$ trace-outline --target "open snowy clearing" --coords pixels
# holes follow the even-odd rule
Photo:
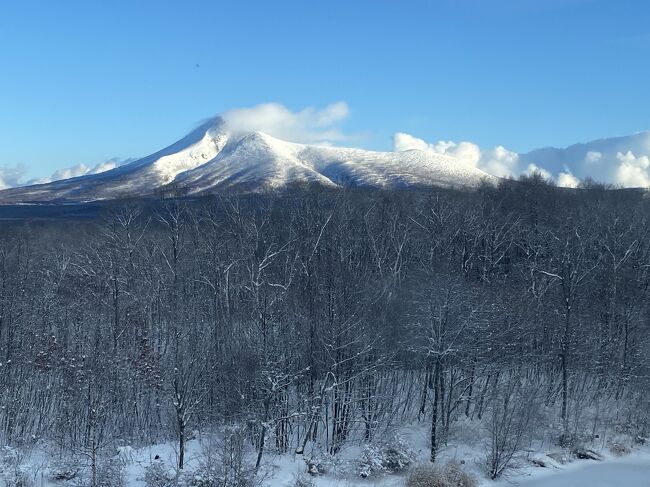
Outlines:
[[[566,470],[515,483],[523,487],[608,487],[616,485],[631,487],[650,487],[650,458],[645,459],[612,461],[607,461],[603,463],[596,463],[580,464]]]
[[[638,447],[626,456],[618,457],[605,450],[598,450],[603,456],[603,462],[588,460],[574,460],[564,464],[559,463],[549,456],[550,450],[531,451],[519,458],[503,477],[495,481],[486,478],[482,463],[485,454],[480,443],[456,445],[441,449],[438,462],[442,464],[450,460],[462,462],[463,468],[474,476],[480,487],[507,487],[511,486],[534,487],[607,487],[615,485],[630,487],[650,487],[650,450],[648,446]],[[428,452],[425,447],[426,430],[418,428],[403,431],[404,436],[415,449],[417,457],[412,467],[398,474],[387,474],[364,479],[355,474],[354,467],[361,451],[359,447],[348,447],[324,476],[309,477],[315,487],[365,487],[369,486],[388,487],[403,487],[409,472],[415,465],[428,465]],[[170,474],[174,476],[174,466],[177,460],[177,448],[175,443],[169,442],[136,449],[129,447],[119,448],[118,458],[124,466],[125,482],[126,487],[146,487],[145,474],[148,467],[155,462],[160,462]],[[277,455],[269,457],[263,466],[265,481],[260,485],[272,487],[292,487],[298,477],[306,477],[305,457],[298,455]],[[52,473],[57,461],[43,448],[36,447],[24,461],[35,487],[77,487],[82,479],[78,477],[70,481],[52,481]],[[205,457],[206,450],[213,448],[220,440],[214,436],[199,435],[187,443],[186,471],[192,472]],[[533,459],[544,461],[545,468],[532,464]]]

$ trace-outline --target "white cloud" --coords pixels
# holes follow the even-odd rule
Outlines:
[[[412,149],[427,150],[457,158],[464,163],[473,165],[491,174],[502,177],[538,172],[548,179],[555,179],[558,185],[564,187],[577,187],[580,181],[588,177],[600,182],[611,183],[626,187],[650,187],[650,132],[642,132],[628,136],[597,140],[584,144],[578,144],[562,149],[550,148],[542,149],[523,154],[519,154],[502,146],[498,146],[492,149],[483,149],[471,142],[461,142],[441,141],[432,143],[405,133],[395,133],[393,140],[394,150],[399,151]]]
[[[17,186],[25,173],[25,168],[19,164],[15,166],[0,166],[0,190],[5,189],[12,187]]]
[[[640,132],[632,135],[600,139],[582,144],[577,144],[561,149],[550,148],[538,150],[520,156],[523,161],[539,165],[558,175],[557,180],[559,184],[574,184],[576,179],[582,180],[588,177],[600,182],[609,183],[625,187],[648,187],[650,182],[650,169],[648,162],[650,155],[650,132]]]
[[[444,141],[445,142],[435,144],[435,147],[445,148],[443,154],[454,157],[466,164],[478,167],[480,166],[482,155],[481,151],[478,145],[470,142],[461,142],[457,144]]]
[[[246,132],[253,131],[260,131],[276,137],[294,142],[324,144],[350,139],[337,126],[349,116],[349,108],[345,102],[337,102],[320,109],[309,107],[299,111],[292,111],[279,103],[267,103],[248,108],[235,108],[220,115],[230,130]]]
[[[35,179],[28,182],[28,184],[42,184],[60,180],[72,178],[92,174],[98,174],[115,168],[121,165],[131,161],[131,159],[123,159],[114,158],[100,163],[92,167],[90,167],[82,163],[70,167],[57,170],[49,177]]]
[[[52,181],[72,178],[82,176],[88,173],[91,170],[84,164],[79,164],[74,166],[67,168],[60,169],[54,172],[50,179]]]
[[[557,179],[557,184],[559,187],[572,188],[577,188],[580,182],[579,179],[569,172],[560,172]]]
[[[539,167],[535,164],[531,163],[524,172],[524,174],[531,175],[535,174],[535,173],[539,174],[544,178],[548,180],[553,179],[553,177],[551,173],[547,170],[543,168]]]
[[[24,180],[26,169],[22,166],[7,167],[7,166],[0,167],[0,190],[24,185],[39,184],[91,174],[98,174],[115,168],[132,161],[132,159],[125,159],[114,158],[100,163],[92,167],[90,167],[82,163],[66,168],[56,170],[51,176],[47,177]]]
[[[93,174],[97,174],[105,172],[114,169],[119,166],[127,163],[133,161],[130,159],[123,160],[115,158],[110,160],[102,162],[96,165],[90,172]]]
[[[603,155],[601,152],[595,151],[588,151],[585,157],[585,162],[591,164],[597,163],[602,160]]]
[[[519,155],[516,153],[508,150],[502,146],[498,146],[491,150],[483,151],[479,166],[487,172],[496,176],[503,177],[517,175],[519,163]]]
[[[434,152],[439,152],[438,150],[434,149],[434,147],[423,140],[406,133],[398,132],[393,135],[393,150],[397,152],[401,152],[409,150],[434,150]]]
[[[477,167],[491,174],[501,177],[511,176],[518,174],[518,154],[508,150],[502,146],[498,146],[492,149],[483,150],[476,144],[464,141],[459,143],[448,141],[439,141],[435,143],[429,143],[424,140],[402,132],[393,135],[393,150],[400,152],[407,150],[423,150],[454,157],[463,163]]]
[[[616,171],[616,183],[628,187],[650,187],[650,158],[648,155],[636,156],[630,150],[625,153],[619,152],[616,157],[620,163]]]

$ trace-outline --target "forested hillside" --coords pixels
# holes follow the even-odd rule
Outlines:
[[[264,196],[212,197],[199,200],[162,200],[154,206],[129,201],[109,208],[96,220],[3,223],[0,232],[0,433],[2,444],[20,448],[44,441],[65,453],[84,456],[95,471],[116,445],[142,445],[171,440],[177,445],[177,467],[184,467],[184,444],[197,430],[229,426],[236,428],[244,449],[254,452],[252,470],[273,454],[336,455],[351,444],[373,443],[401,424],[422,423],[429,433],[431,462],[464,418],[485,420],[493,439],[487,447],[486,476],[499,477],[527,435],[547,436],[569,449],[607,429],[642,438],[648,434],[650,399],[650,200],[639,193],[601,189],[561,190],[535,178],[471,192],[450,190],[397,192],[311,190]]]

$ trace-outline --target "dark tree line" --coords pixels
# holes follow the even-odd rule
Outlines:
[[[524,429],[535,423],[535,407],[553,411],[552,436],[567,446],[579,437],[613,427],[643,436],[647,433],[650,402],[650,201],[638,193],[587,188],[581,191],[559,190],[536,178],[472,192],[445,190],[423,192],[299,191],[273,196],[212,197],[199,200],[162,200],[155,204],[131,202],[110,206],[99,219],[3,224],[0,233],[0,435],[8,445],[48,439],[66,450],[94,456],[101,447],[119,440],[146,443],[175,437],[182,469],[184,444],[194,428],[233,424],[243,427],[260,463],[268,452],[306,452],[316,443],[335,455],[346,443],[369,441],[398,423],[420,421],[430,425],[431,461],[461,417],[490,420],[493,428],[492,474],[496,477]]]

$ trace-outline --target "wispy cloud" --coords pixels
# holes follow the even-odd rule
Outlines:
[[[0,166],[0,190],[5,189],[19,185],[26,172],[25,166],[20,165],[13,166]]]
[[[50,177],[35,179],[28,182],[31,184],[39,184],[82,176],[90,174],[98,174],[115,168],[133,160],[131,159],[112,158],[91,167],[83,163],[75,165],[55,171]]]
[[[111,158],[93,166],[88,166],[84,164],[77,164],[69,167],[56,170],[50,177],[35,178],[27,180],[25,178],[27,171],[24,165],[6,166],[0,166],[0,190],[20,186],[35,184],[42,184],[54,181],[76,177],[91,174],[98,174],[115,168],[134,160],[130,159]]]
[[[353,137],[343,133],[340,125],[349,115],[350,111],[346,102],[340,101],[320,109],[315,107],[308,107],[298,111],[293,111],[278,103],[267,103],[247,108],[238,108],[227,111],[221,116],[230,130],[243,132],[260,131],[282,139],[294,142],[318,144],[329,144],[349,140]]]

